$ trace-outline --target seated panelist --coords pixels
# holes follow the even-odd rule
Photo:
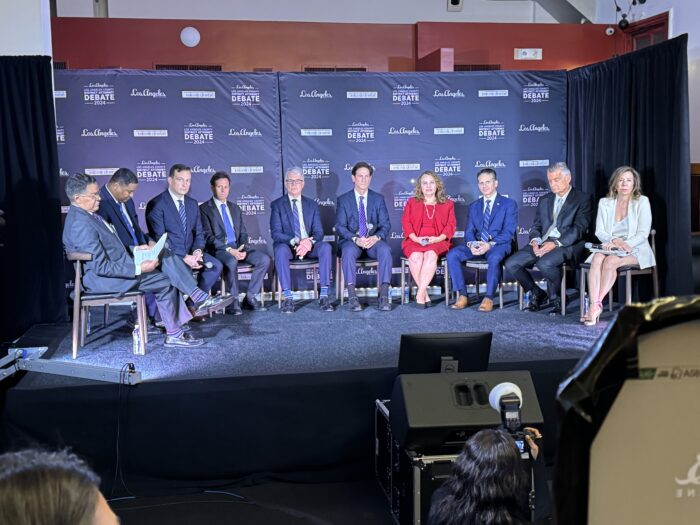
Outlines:
[[[618,255],[607,255],[603,253],[592,253],[586,261],[591,264],[588,276],[588,289],[590,304],[588,313],[582,320],[588,327],[596,324],[603,309],[602,301],[616,281],[618,267],[637,264],[642,269],[653,267],[656,263],[648,238],[651,230],[652,217],[649,199],[641,193],[641,181],[639,173],[629,166],[621,166],[615,170],[610,178],[608,195],[599,201],[595,233],[604,250],[617,250],[622,252]]]
[[[286,171],[285,178],[286,195],[274,200],[271,204],[270,229],[273,243],[276,270],[284,300],[282,306],[282,313],[294,313],[294,303],[291,288],[290,259],[295,258],[317,258],[319,262],[319,275],[321,287],[319,298],[319,306],[322,311],[331,313],[334,309],[328,297],[329,290],[332,255],[331,246],[323,240],[324,235],[318,204],[313,200],[302,195],[304,184],[304,177],[302,169],[298,167],[292,167]]]
[[[421,309],[432,305],[428,292],[428,287],[436,272],[438,258],[449,250],[451,241],[456,229],[456,222],[453,202],[445,196],[444,185],[441,179],[432,171],[425,171],[416,182],[413,197],[407,201],[402,218],[404,237],[402,244],[403,251],[408,260],[409,269],[417,286],[416,303]]]

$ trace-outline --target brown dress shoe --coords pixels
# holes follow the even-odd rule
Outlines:
[[[484,312],[491,312],[493,309],[493,300],[485,297],[482,301],[478,309],[479,311]]]
[[[449,307],[452,309],[456,309],[458,310],[463,309],[469,306],[469,301],[467,296],[465,295],[460,295],[458,299]]]

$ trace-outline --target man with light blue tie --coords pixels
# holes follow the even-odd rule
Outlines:
[[[516,202],[497,193],[498,182],[496,171],[490,168],[485,168],[478,172],[477,179],[481,197],[470,204],[467,224],[465,230],[465,241],[462,245],[452,248],[447,255],[448,267],[452,282],[453,290],[459,292],[459,298],[450,308],[455,309],[465,309],[469,304],[463,272],[463,262],[477,258],[485,259],[488,264],[486,294],[479,307],[480,312],[491,312],[493,308],[493,299],[500,281],[502,272],[502,261],[511,253],[513,240],[517,226],[518,215]]]
[[[271,264],[271,259],[266,253],[249,249],[247,232],[240,207],[236,204],[228,200],[230,189],[230,177],[226,171],[217,171],[210,180],[213,197],[200,205],[200,209],[207,251],[223,264],[226,270],[224,276],[229,293],[233,295],[234,300],[229,311],[235,315],[242,315],[239,299],[238,262],[250,263],[253,267],[244,303],[251,310],[266,310],[257,298],[262,288],[264,277]]]
[[[391,278],[392,264],[391,250],[386,240],[391,227],[388,211],[382,195],[369,189],[373,167],[365,162],[357,162],[352,169],[353,190],[339,196],[337,200],[336,219],[336,230],[341,258],[342,269],[348,292],[348,306],[351,311],[361,311],[362,307],[357,297],[355,288],[356,276],[356,259],[364,253],[378,261],[377,281],[379,300],[377,308],[381,311],[391,311],[391,306],[388,295]]]
[[[319,306],[322,311],[331,313],[334,309],[328,297],[332,255],[331,246],[323,240],[324,234],[318,204],[311,199],[303,196],[304,178],[303,171],[298,167],[292,167],[285,172],[286,195],[277,199],[271,203],[270,229],[274,245],[275,266],[284,299],[281,311],[285,313],[294,313],[294,304],[291,287],[290,261],[293,257],[304,258],[317,258],[319,265],[319,278],[321,286],[319,297]]]

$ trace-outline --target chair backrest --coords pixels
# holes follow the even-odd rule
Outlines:
[[[68,252],[66,255],[66,259],[74,263],[75,272],[74,283],[74,302],[79,302],[82,289],[82,263],[88,261],[92,261],[92,254],[81,252]]]
[[[651,228],[650,233],[650,241],[652,252],[653,253],[655,258],[656,258],[656,251],[655,240],[656,230]]]

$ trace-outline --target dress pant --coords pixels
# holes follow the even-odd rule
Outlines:
[[[466,288],[463,271],[463,263],[469,260],[479,258],[485,259],[488,264],[487,275],[486,274],[487,286],[486,297],[493,299],[499,284],[502,272],[501,263],[506,258],[510,251],[510,245],[494,245],[484,256],[479,256],[473,255],[470,249],[464,244],[451,248],[447,254],[447,262],[453,290],[463,292]]]
[[[267,254],[254,250],[248,251],[246,257],[242,262],[252,264],[253,268],[247,291],[248,295],[257,295],[260,291],[262,287],[264,276],[271,264],[271,259]],[[225,268],[224,277],[228,291],[237,299],[239,294],[238,267],[239,261],[225,250],[217,250],[214,255],[219,265],[223,264]]]
[[[346,285],[354,285],[356,280],[356,261],[364,251],[368,257],[378,260],[377,286],[384,284],[388,284],[391,282],[392,260],[391,250],[387,242],[383,240],[378,241],[374,246],[367,250],[362,249],[350,240],[342,243],[341,248],[341,262],[344,278]]]
[[[189,321],[192,317],[178,289],[171,285],[169,278],[162,272],[155,270],[155,271],[139,275],[136,278],[133,289],[146,293],[152,293],[154,297],[157,308],[161,318],[167,331],[172,333],[178,330],[181,326]]]
[[[165,247],[161,253],[159,270],[168,277],[172,285],[184,295],[190,295],[197,286],[197,282],[192,274],[192,270],[184,261],[182,257],[174,254]],[[156,300],[154,294],[148,292],[145,297],[149,317],[159,319],[157,315]]]
[[[282,290],[291,290],[290,261],[293,255],[292,247],[287,244],[278,244],[274,246],[275,267],[280,284]],[[315,243],[312,250],[305,256],[311,258],[317,258],[319,262],[319,279],[321,286],[329,286],[330,282],[330,275],[332,259],[332,254],[330,244],[324,241],[320,241]]]

